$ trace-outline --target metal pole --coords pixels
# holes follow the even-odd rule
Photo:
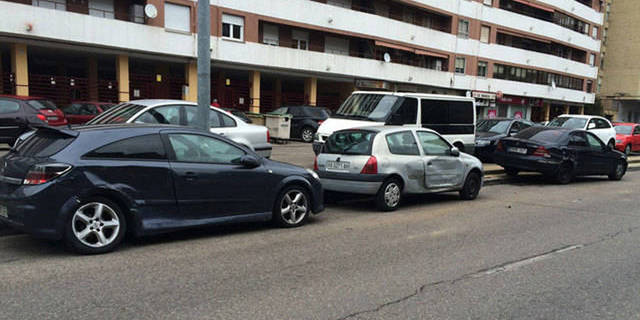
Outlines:
[[[211,98],[210,93],[211,52],[210,47],[210,0],[198,0],[197,7],[197,59],[198,93],[197,97],[198,101],[198,127],[209,132],[209,118],[210,102]]]

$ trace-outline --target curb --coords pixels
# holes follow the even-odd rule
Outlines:
[[[491,172],[498,172],[499,176],[495,176],[491,177],[487,180],[484,180],[483,185],[486,186],[504,184],[508,182],[512,181],[518,178],[513,178],[506,176],[503,171],[493,170],[485,172],[485,176]],[[627,168],[627,172],[632,171],[640,171],[640,165],[636,165],[638,166],[630,166]],[[640,161],[636,162],[630,162],[630,164],[639,163],[640,163]],[[521,176],[521,178],[523,177],[525,176]]]

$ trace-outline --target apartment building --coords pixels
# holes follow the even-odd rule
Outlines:
[[[595,102],[594,86],[598,73],[604,4],[598,0],[211,0],[212,72],[212,97],[222,105],[256,112],[272,110],[281,105],[306,104],[335,108],[355,89],[410,91],[474,96],[478,104],[478,117],[511,116],[543,121],[562,113],[583,113],[584,105]],[[196,74],[195,1],[184,0],[0,0],[0,92],[48,97],[61,104],[76,100],[122,101],[145,98],[173,98],[196,99]],[[150,5],[157,10],[155,17],[145,16],[143,8]]]
[[[599,90],[598,94],[607,115],[616,121],[631,122],[640,122],[640,64],[634,63],[640,59],[640,33],[634,30],[633,25],[640,20],[640,3],[633,0],[606,0],[605,23],[603,31],[602,64],[599,76]]]

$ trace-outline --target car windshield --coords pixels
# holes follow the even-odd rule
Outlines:
[[[126,123],[132,116],[136,114],[140,111],[146,107],[144,106],[126,103],[112,108],[104,112],[97,117],[87,123],[87,125],[106,124],[111,124]]]
[[[37,110],[49,109],[50,110],[57,110],[57,109],[56,105],[52,102],[48,100],[28,100],[27,102],[29,105]]]
[[[516,138],[525,140],[529,140],[544,143],[558,143],[560,139],[568,130],[556,129],[552,129],[544,127],[533,127],[524,130],[514,136]]]
[[[631,134],[633,127],[631,126],[619,125],[621,126],[615,126],[615,128],[616,134],[625,135],[631,135]]]
[[[504,133],[506,133],[508,129],[511,122],[511,120],[484,120],[480,122],[479,122],[477,126],[477,131],[480,132]]]
[[[366,155],[370,155],[371,153],[373,139],[375,135],[375,132],[360,130],[352,130],[348,131],[340,131],[333,134],[329,137],[325,145],[325,152],[332,154]]]
[[[583,118],[565,117],[558,117],[549,123],[547,126],[552,127],[558,127],[576,129],[584,129],[586,122],[587,124],[587,119]]]
[[[399,98],[392,95],[370,94],[353,94],[343,103],[334,116],[340,118],[347,118],[374,121],[385,121]]]

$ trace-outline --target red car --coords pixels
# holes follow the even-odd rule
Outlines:
[[[0,95],[0,143],[6,143],[13,144],[18,137],[25,132],[30,131],[29,125],[35,123],[45,123],[52,126],[57,126],[66,125],[67,121],[62,111],[56,107],[54,103],[45,98],[28,96]]]
[[[616,149],[623,152],[628,155],[632,152],[640,151],[640,124],[632,123],[615,123],[616,137]]]
[[[75,101],[69,105],[63,108],[66,117],[70,124],[83,124],[87,122],[95,117],[99,114],[107,110],[115,105],[114,103],[99,102],[81,101]]]

